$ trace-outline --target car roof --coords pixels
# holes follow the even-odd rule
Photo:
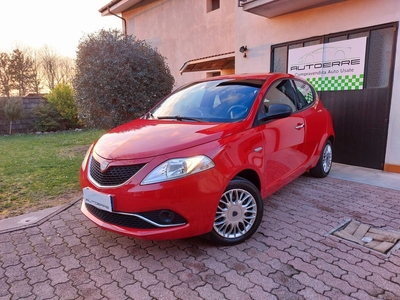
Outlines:
[[[236,74],[224,75],[212,77],[209,77],[198,81],[208,81],[224,79],[247,80],[255,79],[260,80],[275,79],[284,77],[287,78],[296,78],[295,76],[291,74],[281,73],[243,73],[241,74]]]

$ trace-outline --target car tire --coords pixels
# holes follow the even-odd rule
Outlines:
[[[332,165],[332,145],[331,141],[328,140],[324,146],[323,151],[322,149],[321,155],[317,164],[315,167],[310,169],[310,171],[311,175],[318,178],[322,178],[326,177],[329,173],[331,169]]]
[[[221,245],[228,246],[241,243],[253,235],[256,231],[261,223],[263,212],[263,202],[259,190],[249,181],[240,177],[235,177],[228,185],[221,197],[218,205],[214,221],[213,228],[209,236],[212,242]]]

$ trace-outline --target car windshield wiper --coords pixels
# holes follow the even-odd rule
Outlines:
[[[188,117],[182,116],[176,115],[178,116],[158,116],[157,119],[168,119],[166,120],[170,119],[174,120],[175,119],[179,121],[188,120],[190,120],[198,122],[203,122],[203,120],[198,118]]]

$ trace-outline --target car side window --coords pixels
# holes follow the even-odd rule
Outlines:
[[[263,102],[260,108],[259,113],[261,119],[268,111],[268,107],[272,104],[285,104],[290,106],[293,112],[297,111],[296,98],[296,93],[289,79],[285,79],[283,80],[279,80],[273,83],[267,91],[263,99]]]
[[[294,80],[295,85],[297,92],[299,105],[299,109],[302,109],[311,105],[314,101],[315,97],[315,93],[312,88],[308,83],[302,81],[296,80]]]

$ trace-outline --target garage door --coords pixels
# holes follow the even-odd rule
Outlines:
[[[297,48],[363,37],[367,37],[367,43],[363,89],[358,90],[330,91],[318,92],[324,104],[331,112],[336,134],[336,141],[334,147],[334,161],[341,163],[383,170],[385,158],[392,88],[393,69],[395,56],[396,33],[398,26],[397,22],[383,25],[332,34],[311,39],[285,43],[273,46],[271,54],[271,72],[287,72],[289,50]]]

